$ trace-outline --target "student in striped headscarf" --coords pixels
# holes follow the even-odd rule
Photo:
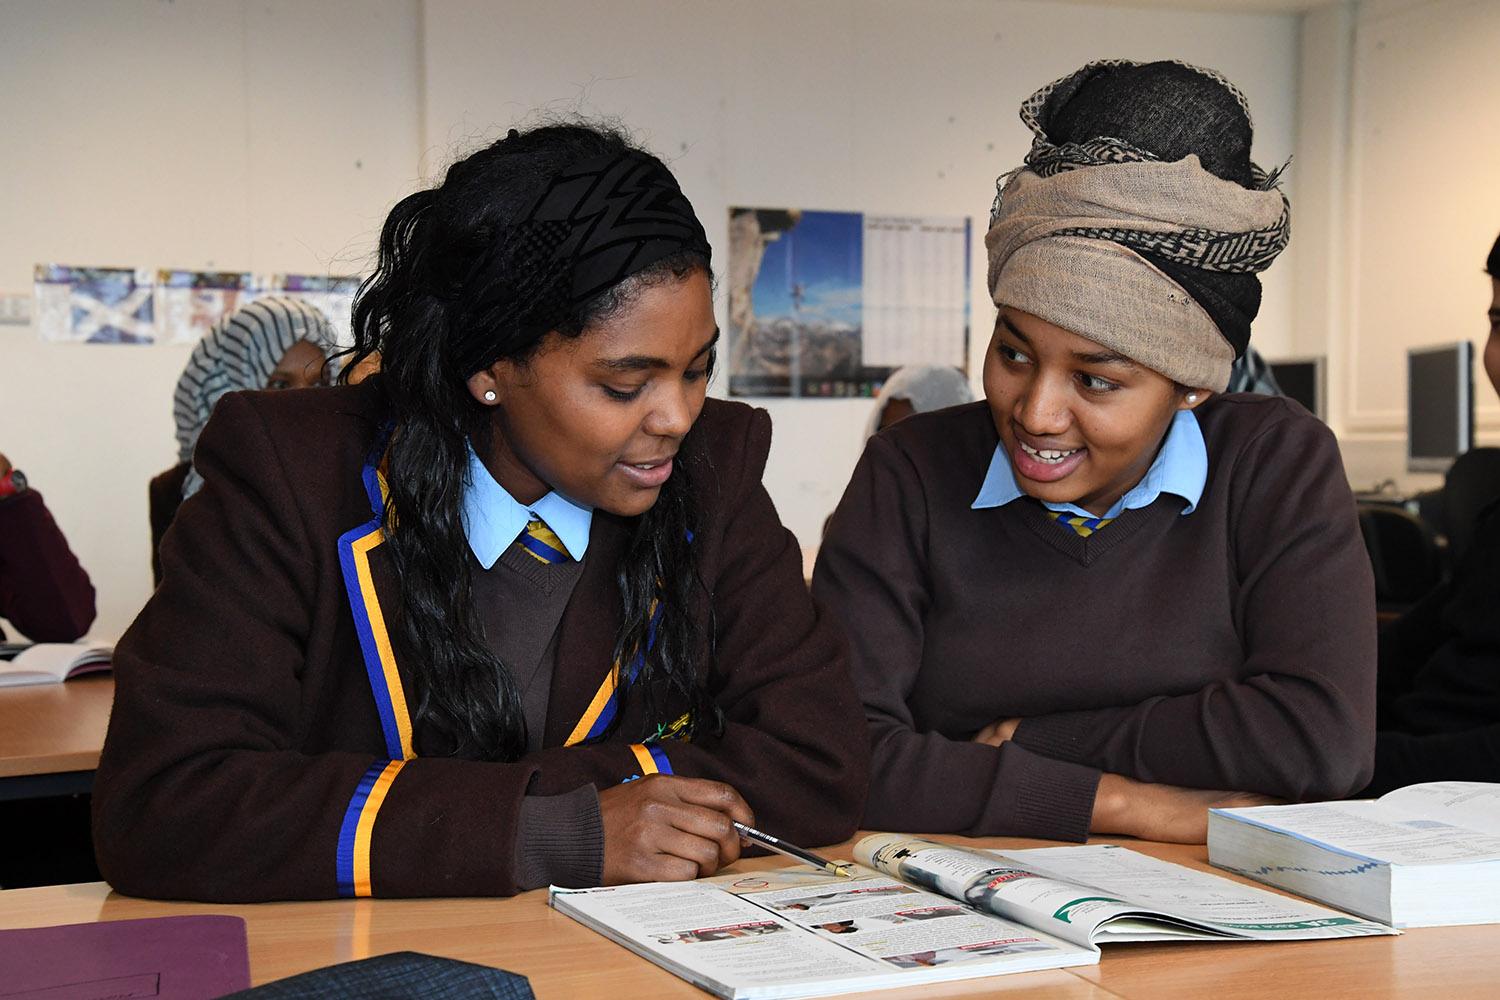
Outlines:
[[[812,587],[845,623],[869,724],[874,778],[863,825],[873,828],[1081,840],[1092,833],[1202,842],[1210,805],[1342,796],[1367,781],[1373,752],[1375,619],[1371,573],[1334,437],[1318,420],[1283,398],[1224,392],[1260,302],[1257,275],[1287,242],[1288,205],[1273,181],[1250,161],[1251,120],[1243,96],[1219,74],[1180,63],[1095,62],[1035,93],[1021,110],[1035,137],[1024,166],[1002,177],[986,240],[997,321],[984,366],[985,402],[909,417],[870,441],[823,540]]]
[[[194,448],[219,399],[231,391],[262,389],[275,390],[327,385],[338,370],[332,358],[337,350],[335,333],[327,318],[316,307],[293,297],[267,297],[254,300],[216,324],[194,347],[174,392],[173,413],[177,428],[179,464],[152,479],[149,490],[154,579],[159,584],[161,576],[159,549],[162,539],[182,500],[196,492],[203,481],[192,465]]]
[[[378,265],[354,305],[355,364],[379,350],[382,370],[360,383],[293,393],[234,393],[221,400],[194,453],[204,486],[183,508],[163,550],[164,581],[115,651],[116,702],[94,789],[95,840],[101,872],[127,893],[208,900],[508,894],[542,886],[686,879],[709,873],[739,857],[738,820],[808,845],[838,842],[853,833],[868,779],[868,752],[842,634],[806,591],[797,542],[781,524],[761,480],[771,436],[766,412],[706,397],[717,341],[707,236],[676,180],[661,162],[611,130],[560,124],[511,134],[450,167],[441,184],[399,201],[382,228]]]

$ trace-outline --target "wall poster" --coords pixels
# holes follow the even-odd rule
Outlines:
[[[35,269],[36,327],[40,339],[48,341],[149,344],[155,342],[157,334],[154,310],[152,273],[147,269],[88,267],[75,267],[52,264],[38,264]]]
[[[728,365],[731,396],[849,397],[875,395],[892,370],[906,364],[943,364],[967,370],[970,219],[734,207],[730,208]]]
[[[36,329],[40,340],[59,342],[114,343],[194,343],[220,321],[262,295],[281,295],[299,298],[325,313],[340,345],[351,344],[351,305],[362,279],[356,276],[206,271],[179,269],[107,268],[39,264],[35,268]]]
[[[157,273],[159,312],[164,335],[171,343],[192,343],[197,341],[224,317],[233,313],[263,292],[263,284],[248,272],[218,272],[162,269]]]

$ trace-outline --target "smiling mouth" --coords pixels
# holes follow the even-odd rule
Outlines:
[[[1018,440],[1019,447],[1030,457],[1043,464],[1058,465],[1080,449],[1063,450],[1047,449],[1036,449]]]

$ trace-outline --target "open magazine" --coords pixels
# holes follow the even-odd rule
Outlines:
[[[1097,963],[1100,943],[1111,941],[1215,940],[1282,940],[1396,934],[1393,928],[1110,845],[987,852],[893,834],[876,834],[855,846],[855,878],[802,868],[719,876],[697,882],[648,884],[575,890],[552,888],[551,905],[684,979],[725,998],[807,997]]]

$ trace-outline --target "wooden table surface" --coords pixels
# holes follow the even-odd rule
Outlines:
[[[496,966],[526,975],[540,1000],[589,996],[701,999],[708,995],[547,907],[545,890],[507,899],[352,900],[219,906],[134,899],[114,894],[102,883],[0,892],[0,928],[205,912],[239,914],[247,919],[252,981],[261,983],[326,965],[401,950],[412,950]],[[892,998],[1013,997],[1237,1000],[1247,998],[1315,996],[1323,1000],[1435,997],[1451,1000],[1496,996],[1500,991],[1500,926],[1414,929],[1399,937],[1277,943],[1110,944],[1098,966],[1015,974],[946,985],[889,990],[869,995]],[[1207,868],[1205,848],[1124,841],[1127,846],[1179,863]],[[941,838],[991,847],[1049,846],[1039,840]],[[731,871],[785,866],[780,858],[743,859]],[[848,844],[823,853],[848,858]]]
[[[106,674],[81,677],[64,683],[0,687],[0,778],[94,770],[98,765],[113,698],[113,679]]]

